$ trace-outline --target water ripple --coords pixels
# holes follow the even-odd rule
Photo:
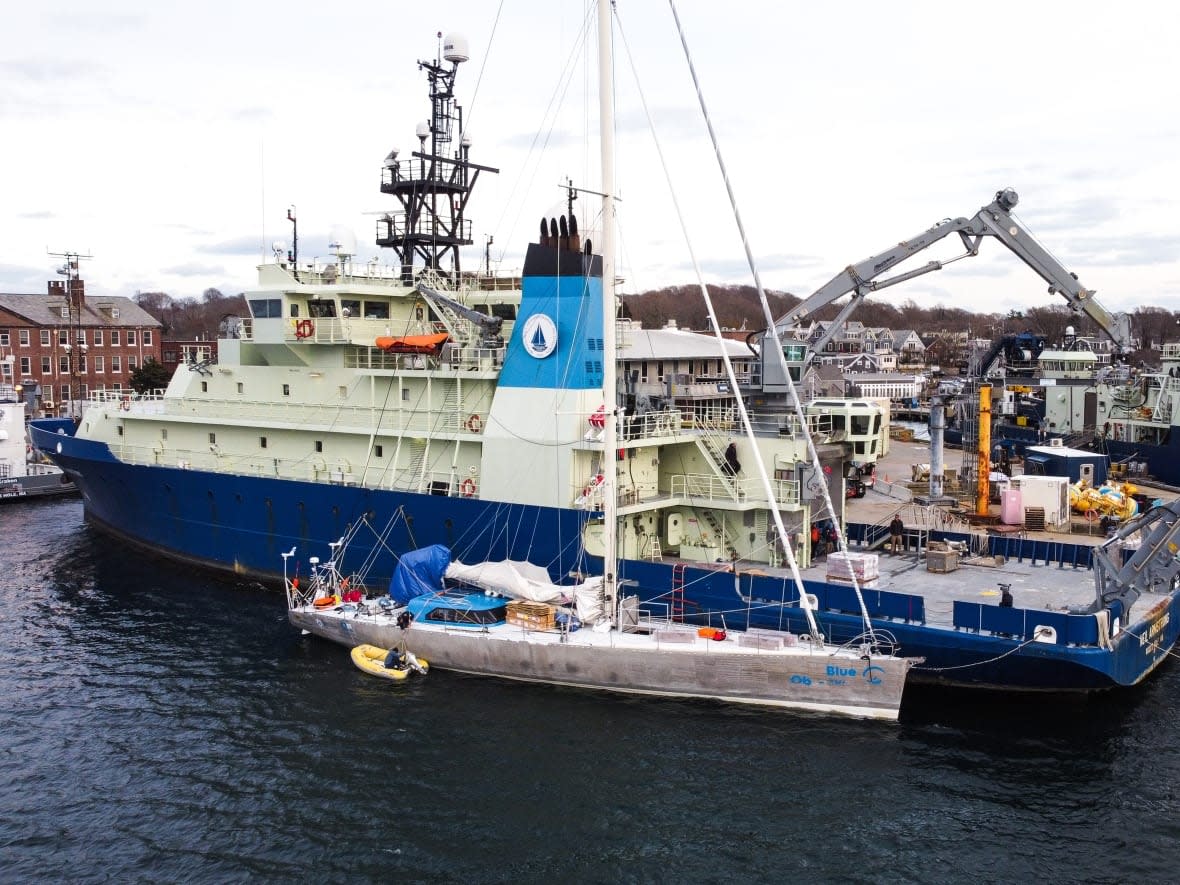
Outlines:
[[[608,697],[443,673],[397,686],[367,678],[351,666],[345,649],[299,635],[287,626],[279,595],[217,581],[125,551],[85,527],[76,500],[0,508],[8,577],[0,605],[0,847],[5,881],[325,881],[496,882],[982,882],[1019,880],[1172,881],[1180,832],[1179,669],[1171,663],[1139,690],[1075,705],[929,693],[908,701],[901,724],[889,726],[689,702]]]

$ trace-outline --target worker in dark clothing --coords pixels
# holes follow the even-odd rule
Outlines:
[[[890,552],[896,554],[899,548],[906,549],[906,543],[904,533],[904,525],[899,514],[895,514],[894,518],[889,525],[890,543]]]
[[[741,471],[741,465],[737,457],[737,453],[736,444],[731,442],[725,451],[724,457],[725,459],[725,471],[729,476],[734,476]]]
[[[999,603],[999,607],[1013,607],[1013,598],[1010,592],[1010,584],[1000,584],[1001,596]]]

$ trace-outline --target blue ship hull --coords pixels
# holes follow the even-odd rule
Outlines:
[[[272,583],[280,577],[281,554],[298,547],[297,562],[324,552],[363,516],[379,529],[401,514],[370,572],[370,586],[379,587],[393,574],[394,555],[434,543],[446,544],[462,559],[524,559],[547,566],[556,579],[575,569],[601,568],[601,562],[586,562],[579,549],[587,512],[425,494],[121,463],[104,444],[75,438],[71,422],[48,418],[30,423],[33,442],[55,460],[82,489],[87,519],[130,544],[191,564]],[[1013,652],[1015,641],[986,633],[925,625],[921,597],[895,593],[872,594],[869,608],[875,628],[892,633],[904,654],[925,657],[925,663],[911,671],[914,680],[951,686],[1036,691],[1092,691],[1137,684],[1161,662],[1180,634],[1180,593],[1173,592],[1159,610],[1116,637],[1114,651],[1061,643],[1030,642]],[[726,625],[807,632],[804,612],[791,602],[795,590],[779,577],[691,569],[684,583],[684,616],[720,626],[723,611]],[[834,642],[852,641],[864,628],[843,587],[807,581],[806,588],[822,600],[816,620]],[[619,574],[644,600],[668,603],[674,567],[660,562],[624,561]],[[361,562],[379,544],[360,534],[349,551]]]

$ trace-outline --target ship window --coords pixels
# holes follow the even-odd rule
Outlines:
[[[266,436],[261,436],[259,439],[260,444],[260,448],[266,449],[268,444]]]
[[[403,401],[409,401],[409,388],[403,388],[401,392],[403,397],[401,397]]]
[[[208,382],[202,381],[201,384],[201,388],[202,392],[208,392]],[[130,367],[130,360],[129,365]]]
[[[436,608],[428,612],[425,619],[428,621],[480,625],[501,623],[506,619],[506,606],[483,610],[467,610],[455,608]]]
[[[282,384],[282,393],[285,397],[290,395],[290,384]]]
[[[119,424],[116,429],[117,431],[117,435],[122,436],[124,435],[124,427],[120,424]]]
[[[298,304],[294,302],[290,304],[289,315],[294,318],[298,317],[300,312]]]
[[[161,440],[168,440],[168,428],[161,428]]]
[[[216,444],[217,441],[215,432],[210,432],[208,435],[208,440],[210,444]]]
[[[244,382],[237,382],[237,392],[240,394],[244,393]]]
[[[309,316],[315,318],[336,317],[336,305],[333,300],[325,299],[312,299],[308,301]]]
[[[252,316],[257,319],[266,318],[281,318],[281,299],[250,299],[248,303]]]
[[[338,394],[342,399],[347,398],[348,394],[347,387],[342,385],[338,387]]]
[[[360,300],[350,299],[341,299],[340,306],[341,304],[342,312],[346,310],[349,316],[356,317],[361,317],[361,304]]]
[[[316,440],[314,443],[314,451],[318,453],[323,453],[323,444],[321,440]]]
[[[492,304],[490,307],[492,316],[500,318],[504,320],[514,321],[516,318],[516,305],[512,304]]]
[[[364,301],[364,317],[371,319],[389,319],[389,303],[380,301]]]
[[[374,450],[375,456],[379,458],[383,457],[383,445],[375,445]]]

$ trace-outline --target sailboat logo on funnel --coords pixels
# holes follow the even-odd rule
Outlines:
[[[551,318],[544,314],[537,313],[531,316],[525,322],[522,335],[522,342],[529,355],[537,359],[543,359],[553,353],[557,345],[558,338],[556,325]]]

